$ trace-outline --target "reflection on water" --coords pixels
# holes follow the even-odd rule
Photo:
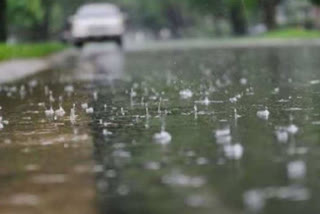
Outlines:
[[[80,58],[80,66],[87,61],[93,65],[94,81],[98,83],[110,84],[115,80],[119,79],[122,77],[124,70],[124,54],[122,50],[117,46],[112,46],[112,44],[102,44],[98,43],[100,44],[95,44],[87,45],[83,51],[82,49],[82,54]]]
[[[125,63],[125,58],[123,50],[116,46],[111,44],[105,43],[88,43],[80,52],[79,50],[79,55],[75,63],[71,64],[71,68],[69,68],[71,71],[62,76],[63,81],[75,82],[76,81],[90,82],[94,82],[98,84],[113,84],[113,82],[121,78],[123,75]]]
[[[94,47],[88,47],[71,62],[58,68],[58,70],[39,74],[23,81],[5,85],[0,85],[0,198],[0,213],[8,214],[50,213],[70,214],[75,213],[95,213],[94,202],[94,194],[92,174],[93,170],[91,158],[92,152],[91,135],[88,125],[91,121],[90,114],[94,113],[94,109],[87,104],[98,95],[97,90],[92,90],[93,86],[110,84],[123,75],[124,57],[122,51],[109,47],[98,50]]]
[[[101,213],[252,213],[288,213],[315,212],[317,208],[317,191],[319,182],[315,179],[317,154],[318,128],[316,121],[319,121],[318,82],[320,76],[317,70],[320,64],[316,56],[320,53],[317,48],[266,48],[262,49],[238,49],[205,51],[144,53],[129,54],[127,61],[126,75],[130,76],[130,81],[122,81],[111,89],[107,87],[99,88],[99,99],[93,102],[94,109],[99,109],[93,116],[92,130],[94,130],[95,156],[96,162],[100,169],[97,173],[97,190]],[[160,139],[170,139],[164,143],[158,143]]]

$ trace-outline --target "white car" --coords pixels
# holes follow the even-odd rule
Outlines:
[[[71,19],[71,39],[76,46],[81,47],[85,42],[96,41],[107,41],[111,40],[116,42],[120,46],[122,46],[122,39],[125,29],[124,16],[118,7],[114,5],[107,3],[93,3],[91,4],[87,4],[79,8],[76,13]]]

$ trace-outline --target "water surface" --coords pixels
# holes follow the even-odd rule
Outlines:
[[[32,176],[20,168],[27,164],[22,151],[31,148],[33,165],[42,164],[41,174],[48,170],[52,173],[65,175],[65,177],[51,177],[51,181],[60,181],[69,187],[76,183],[63,178],[69,177],[70,170],[95,175],[95,193],[87,193],[86,197],[97,198],[98,213],[223,213],[314,213],[318,210],[319,188],[317,161],[319,157],[320,99],[319,49],[310,47],[248,48],[176,51],[154,51],[124,54],[119,50],[94,46],[85,48],[79,58],[62,68],[33,77],[28,80],[2,87],[0,99],[2,117],[10,122],[0,131],[1,147],[1,184],[6,191],[0,196],[13,195],[17,192],[27,192],[13,186],[24,183]],[[66,158],[71,162],[66,169],[60,161],[47,162],[37,154],[38,150],[50,151],[50,156],[57,152],[61,160]],[[67,113],[61,118],[46,118],[44,111],[51,106],[56,110],[60,103]],[[35,199],[42,191],[34,191],[23,206],[36,207],[43,203]],[[73,103],[78,116],[75,125],[69,117]],[[9,200],[6,204],[16,210],[20,205]],[[80,185],[90,189],[90,183],[84,179]],[[75,187],[69,189],[77,196],[79,189]],[[25,97],[21,97],[22,84],[26,89]],[[50,93],[47,89],[52,91],[55,101],[50,101]],[[56,139],[45,144],[44,140],[52,137]],[[38,175],[35,184],[43,181]],[[52,164],[57,166],[56,170],[50,171]],[[71,153],[65,149],[72,148]],[[61,196],[63,192],[56,191]]]

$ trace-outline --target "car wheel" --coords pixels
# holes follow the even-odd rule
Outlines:
[[[73,44],[78,48],[82,48],[84,46],[84,42],[80,41],[78,41]]]
[[[123,40],[121,36],[118,37],[117,38],[116,36],[115,41],[119,47],[123,47]]]

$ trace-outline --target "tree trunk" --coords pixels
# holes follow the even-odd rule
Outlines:
[[[247,21],[245,16],[244,9],[241,4],[242,3],[236,3],[231,7],[230,11],[230,15],[231,23],[233,31],[234,34],[239,36],[244,35],[247,33]]]
[[[7,19],[6,14],[7,4],[6,0],[0,0],[0,40],[1,42],[5,42],[7,38]]]
[[[276,9],[277,5],[279,2],[279,0],[262,0],[262,4],[263,10],[264,21],[268,30],[271,30],[276,28]]]
[[[44,13],[43,22],[41,24],[41,40],[48,40],[50,36],[50,26],[51,22],[50,17],[51,19],[51,14],[52,0],[43,0],[43,5]]]
[[[217,17],[213,17],[213,21],[215,32],[215,36],[220,37],[222,36],[222,30],[219,23],[219,18]]]
[[[185,22],[182,13],[179,8],[174,4],[170,4],[166,6],[166,11],[165,13],[169,23],[169,27],[174,37],[178,38],[181,37],[181,27],[182,29],[185,25]]]
[[[315,17],[314,24],[315,22],[315,27],[316,29],[320,29],[320,6],[317,6],[317,4],[314,8]]]

